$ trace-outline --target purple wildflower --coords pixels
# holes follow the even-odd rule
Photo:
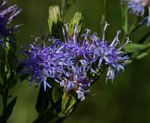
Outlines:
[[[139,16],[145,15],[144,14],[144,9],[145,5],[143,1],[145,0],[133,0],[128,2],[128,6],[130,10],[130,12]]]
[[[150,0],[127,0],[128,2],[128,7],[130,12],[138,16],[144,16],[145,12],[145,8],[148,9],[148,16],[146,17],[147,21],[147,26],[150,26]]]
[[[59,83],[65,92],[71,94],[76,95],[79,100],[83,101],[88,93],[92,82],[96,79],[90,76],[92,74],[98,75],[97,69],[102,70],[104,65],[108,70],[106,79],[110,79],[113,80],[115,76],[115,72],[119,72],[121,69],[124,70],[124,62],[129,58],[121,51],[125,44],[121,47],[118,47],[119,41],[119,37],[118,37],[120,32],[118,31],[116,36],[110,45],[105,39],[105,32],[108,25],[107,23],[105,24],[103,37],[101,40],[95,33],[91,35],[89,29],[86,30],[86,33],[79,36],[78,33],[78,26],[76,25],[74,30],[74,34],[71,36],[68,32],[69,30],[67,25],[63,29],[64,37],[64,41],[57,39],[52,39],[51,45],[47,47],[43,44],[40,46],[36,43],[35,45],[31,45],[29,49],[25,52],[27,56],[27,60],[25,60],[25,65],[24,69],[25,73],[27,73],[31,75],[30,83],[36,82],[37,87],[42,81],[44,85],[44,90],[46,90],[46,86],[51,87],[51,84],[47,81],[49,77],[55,80],[55,82]]]
[[[68,93],[74,93],[72,94],[76,93],[78,97],[78,100],[79,98],[82,102],[85,98],[85,95],[87,95],[89,91],[89,87],[90,87],[92,80],[88,77],[87,73],[89,72],[87,70],[83,70],[85,69],[81,67],[74,67],[72,73],[71,72],[69,77],[64,77],[64,79],[60,82],[60,86],[64,87],[64,91],[66,91]]]
[[[124,63],[127,59],[128,61],[128,56],[122,51],[123,47],[128,43],[128,39],[127,41],[123,46],[119,47],[119,37],[120,31],[117,32],[117,34],[111,44],[105,40],[105,32],[108,25],[108,23],[107,22],[104,28],[104,31],[102,39],[99,38],[96,34],[97,33],[91,34],[89,29],[87,29],[85,34],[82,35],[82,38],[78,36],[77,27],[78,26],[75,27],[74,34],[72,37],[68,35],[64,35],[65,39],[66,49],[65,51],[70,53],[70,58],[72,58],[68,61],[75,61],[70,63],[73,63],[69,65],[72,65],[67,67],[70,72],[61,83],[61,86],[64,86],[66,91],[71,91],[71,90],[76,92],[80,100],[84,100],[86,95],[88,91],[89,93],[89,88],[94,79],[89,77],[88,75],[89,73],[93,73],[97,74],[96,69],[103,69],[102,66],[107,66],[108,70],[106,79],[108,80],[109,79],[114,80],[115,74],[116,71],[118,74],[121,69],[124,70]],[[91,67],[95,64],[98,64],[97,68]],[[65,33],[63,34],[67,34],[69,33]]]
[[[115,70],[118,73],[121,69],[124,70],[124,62],[129,59],[127,55],[125,55],[125,54],[122,50],[125,45],[129,42],[128,38],[127,41],[123,46],[119,47],[118,48],[119,42],[119,37],[120,31],[118,31],[115,37],[112,42],[112,43],[107,42],[105,39],[105,35],[104,33],[103,35],[102,41],[101,39],[98,39],[96,42],[96,46],[94,54],[97,56],[98,56],[99,61],[98,64],[98,68],[101,68],[101,65],[105,66],[104,65],[108,66],[108,70],[106,80],[110,79],[113,80],[114,80],[115,74]],[[104,32],[105,34],[106,29],[108,25],[107,22],[104,29]]]
[[[5,8],[6,4],[7,4],[8,0],[4,0],[0,6],[0,43],[4,46],[2,47],[6,47],[6,41],[10,41],[8,42],[13,43],[14,41],[14,39],[12,35],[13,32],[16,31],[16,30],[18,26],[10,27],[9,26],[9,25],[13,20],[21,11],[16,5],[13,5],[7,8]]]
[[[54,43],[54,44],[48,47],[46,47],[42,44],[40,47],[38,44],[32,45],[30,45],[29,50],[26,50],[25,53],[27,57],[27,60],[23,61],[25,62],[24,64],[25,66],[23,72],[27,73],[33,76],[31,77],[30,82],[31,83],[36,82],[36,86],[40,86],[39,85],[42,81],[44,85],[44,90],[46,90],[46,86],[51,87],[51,85],[47,82],[47,78],[54,78],[55,81],[58,81],[62,78],[60,78],[63,72],[63,63],[65,59],[63,57],[63,52],[61,52],[61,49],[62,45],[57,42]]]

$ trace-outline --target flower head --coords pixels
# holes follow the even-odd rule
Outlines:
[[[13,5],[7,8],[5,8],[6,4],[7,4],[8,0],[4,0],[0,6],[0,42],[5,48],[6,46],[6,41],[10,41],[8,42],[13,43],[14,41],[14,39],[12,35],[13,32],[16,31],[17,26],[11,27],[9,27],[9,25],[13,20],[21,11],[16,5]]]
[[[107,22],[104,29],[103,39],[102,39],[97,36],[96,33],[90,35],[90,30],[86,28],[86,33],[79,35],[78,30],[77,24],[74,29],[74,34],[69,36],[68,28],[67,24],[63,29],[64,37],[64,41],[57,39],[52,39],[51,43],[52,44],[46,47],[44,44],[40,45],[36,44],[34,45],[30,45],[29,49],[25,51],[27,58],[25,61],[24,72],[25,72],[31,75],[30,83],[36,82],[37,87],[42,81],[44,85],[44,90],[46,90],[46,86],[51,86],[50,82],[48,82],[48,78],[51,78],[60,85],[66,93],[76,95],[79,100],[84,100],[89,91],[91,84],[97,78],[91,77],[91,73],[98,77],[97,69],[100,70],[107,68],[108,70],[106,79],[110,79],[113,80],[115,76],[115,72],[119,72],[121,69],[124,70],[124,62],[129,59],[122,50],[125,44],[119,48],[119,35],[120,31],[118,31],[114,39],[111,44],[105,40],[105,32],[108,25]]]
[[[141,16],[144,15],[144,6],[145,8],[144,0],[131,0],[133,1],[129,1],[128,4],[128,8],[129,8],[131,13]]]
[[[115,37],[111,43],[106,40],[105,37],[105,32],[107,28],[108,25],[110,25],[106,22],[104,29],[103,37],[102,39],[98,38],[96,38],[95,42],[94,55],[98,60],[98,64],[97,68],[101,69],[101,66],[107,66],[108,68],[106,80],[110,79],[113,80],[114,80],[115,74],[115,70],[118,73],[121,69],[124,70],[124,65],[125,61],[129,59],[127,55],[125,55],[125,54],[122,50],[124,47],[129,41],[127,38],[127,41],[120,47],[119,48],[119,43],[120,43],[119,39],[120,29],[117,33]]]
[[[146,17],[147,21],[147,26],[150,26],[150,0],[127,0],[128,2],[128,7],[130,12],[138,16],[144,16],[145,12],[145,8],[148,9],[148,16]]]
[[[30,80],[31,85],[34,81],[37,87],[42,81],[44,85],[44,90],[46,90],[46,86],[50,87],[51,86],[47,80],[49,78],[54,78],[55,81],[57,81],[61,79],[62,78],[60,78],[63,72],[63,62],[65,62],[65,60],[63,56],[63,52],[61,50],[62,45],[57,42],[54,43],[54,44],[48,47],[46,47],[42,44],[43,45],[33,44],[35,45],[30,45],[29,49],[25,51],[27,58],[24,62],[24,68],[23,72],[26,73],[30,74],[32,76]]]

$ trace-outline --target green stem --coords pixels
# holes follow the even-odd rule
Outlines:
[[[12,65],[14,62],[13,60],[15,59],[15,49],[16,51],[15,47],[13,50],[14,50],[13,52],[11,48],[9,45],[10,44],[7,44],[7,48],[3,49],[5,48],[2,48],[3,53],[0,57],[3,59],[3,63],[1,64],[1,68],[2,67],[0,72],[1,76],[2,83],[1,85],[2,89],[1,91],[2,101],[3,107],[0,121],[2,121],[2,123],[6,123],[11,113],[13,108],[13,103],[16,102],[12,100],[12,101],[8,103],[9,95],[9,89],[13,86],[9,83],[14,81],[14,72],[10,72],[14,69],[12,66]],[[10,61],[11,57],[13,59],[12,62]]]
[[[103,0],[103,15],[102,13],[100,24],[102,33],[104,31],[103,24],[106,22],[107,18],[107,10],[108,4],[108,0]]]
[[[103,2],[103,13],[101,23],[102,24],[106,21],[107,13],[108,2],[109,1],[105,0]]]
[[[7,108],[8,98],[8,94],[7,79],[7,73],[5,69],[6,65],[7,58],[7,54],[6,56],[7,52],[6,49],[4,49],[2,48],[4,56],[1,57],[4,59],[2,66],[1,65],[2,69],[1,74],[3,83],[2,83],[1,87],[2,85],[2,94],[1,92],[2,96],[3,108],[1,116],[2,120],[1,118],[2,122],[2,123],[6,123],[7,121]]]
[[[2,96],[3,102],[3,110],[2,119],[2,123],[6,123],[7,121],[7,110],[8,96],[9,92],[8,88],[4,87],[4,91]]]
[[[125,6],[125,8],[123,5],[122,10],[122,17],[124,21],[123,25],[122,29],[123,28],[125,35],[128,35],[129,33],[129,29],[128,25],[129,27],[128,20],[128,7]]]
[[[107,10],[108,4],[108,0],[104,0],[104,14],[106,20]]]
[[[61,10],[65,10],[64,9],[66,5],[66,0],[61,0]]]

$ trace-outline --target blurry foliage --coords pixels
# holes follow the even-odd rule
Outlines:
[[[76,1],[74,0],[61,0],[61,8],[62,10],[67,9]]]

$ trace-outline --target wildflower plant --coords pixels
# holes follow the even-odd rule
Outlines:
[[[10,94],[10,89],[14,87],[16,85],[17,81],[17,65],[16,46],[16,41],[14,33],[15,32],[17,31],[18,25],[14,26],[11,26],[10,24],[21,11],[15,4],[8,7],[6,7],[8,0],[3,0],[2,4],[1,2],[0,5],[0,94],[2,97],[3,102],[2,113],[0,116],[0,122],[5,123],[6,123],[8,119],[12,112],[15,105],[16,101],[17,98]]]
[[[17,40],[15,37],[15,33],[18,29],[19,25],[11,26],[11,23],[21,11],[16,5],[17,4],[7,7],[8,0],[3,0],[0,6],[0,82],[0,93],[3,103],[2,112],[0,116],[0,122],[5,123],[7,122],[9,117],[12,113],[18,97],[14,97],[10,92],[10,89],[14,87],[19,80],[25,82],[22,80],[27,79],[30,86],[35,85],[35,87],[39,89],[38,95],[35,107],[38,114],[38,118],[32,122],[37,123],[60,123],[64,121],[66,117],[72,114],[78,105],[87,99],[91,94],[91,85],[98,83],[97,79],[101,79],[102,75],[105,76],[105,82],[113,82],[120,72],[124,72],[126,65],[149,54],[150,50],[150,43],[145,42],[149,36],[149,32],[143,36],[140,40],[135,43],[128,43],[132,41],[128,38],[143,25],[139,25],[139,21],[135,23],[130,23],[128,12],[132,13],[138,16],[141,16],[147,19],[147,24],[149,27],[150,23],[149,14],[146,16],[146,10],[149,10],[149,0],[136,0],[124,1],[128,4],[121,4],[122,10],[122,19],[123,21],[121,29],[115,32],[116,33],[113,39],[108,40],[106,36],[109,24],[106,20],[106,15],[107,11],[105,11],[101,21],[102,27],[102,32],[101,36],[88,28],[84,27],[82,14],[80,12],[76,12],[73,18],[68,23],[64,18],[63,13],[58,6],[51,6],[49,9],[48,25],[49,29],[49,33],[41,36],[42,37],[35,37],[34,41],[26,47],[23,48],[24,59],[18,61],[17,52]],[[107,0],[104,0],[104,9],[106,9]],[[63,2],[62,9],[65,9],[65,5]],[[65,4],[70,5],[67,0]],[[122,31],[123,37],[121,34]]]
[[[61,34],[56,37],[51,37],[41,38],[41,43],[36,39],[35,43],[30,45],[28,49],[24,51],[26,58],[23,62],[23,68],[22,72],[27,74],[30,76],[29,83],[32,84],[34,83],[36,87],[41,86],[40,91],[41,89],[44,91],[39,92],[39,96],[41,92],[46,94],[48,89],[50,90],[49,97],[51,94],[52,98],[51,100],[60,110],[54,108],[53,111],[50,111],[53,119],[53,115],[61,119],[71,114],[75,107],[80,101],[84,101],[90,92],[90,87],[97,79],[103,71],[107,71],[106,77],[106,81],[110,80],[113,81],[116,73],[119,74],[120,70],[124,70],[125,62],[127,62],[129,58],[123,50],[123,49],[129,41],[127,37],[125,44],[120,45],[119,35],[121,31],[117,31],[116,35],[112,41],[107,41],[105,38],[106,29],[109,24],[106,21],[104,28],[102,38],[99,38],[96,33],[91,33],[90,29],[85,29],[85,31],[82,31],[82,24],[81,22],[82,18],[81,13],[76,13],[74,17],[69,24],[63,24],[63,20],[62,17],[61,12],[58,7],[50,7],[49,24],[51,35],[54,27],[57,32],[57,22],[61,24],[61,30],[62,28]],[[42,101],[41,96],[37,103],[37,110],[40,114],[38,119],[34,122],[40,122],[42,116],[41,109],[41,105]],[[56,88],[60,96],[55,99],[54,88]],[[42,122],[48,122],[46,121],[42,120]],[[50,44],[47,46],[46,44]],[[40,84],[43,83],[43,85]]]
[[[59,39],[50,39],[51,41],[51,45],[47,47],[45,45],[43,40],[43,42],[40,46],[36,43],[35,45],[30,45],[30,46],[29,50],[25,51],[26,56],[27,54],[27,59],[24,64],[25,66],[25,72],[31,74],[30,84],[36,81],[36,86],[38,86],[42,81],[44,85],[44,89],[46,92],[46,86],[51,87],[51,85],[47,80],[48,78],[52,78],[63,87],[64,87],[65,91],[70,91],[74,90],[78,95],[78,99],[85,100],[84,93],[85,92],[89,90],[84,90],[84,85],[87,89],[91,84],[93,80],[94,82],[94,78],[89,78],[87,74],[91,74],[98,75],[98,71],[100,71],[102,67],[106,68],[108,67],[107,75],[106,79],[108,80],[109,79],[113,80],[115,76],[115,71],[118,72],[122,69],[123,71],[124,69],[124,63],[128,60],[128,56],[122,51],[123,46],[119,47],[118,48],[119,40],[119,35],[120,31],[117,32],[117,34],[112,43],[108,43],[105,39],[101,39],[95,34],[89,34],[89,29],[86,30],[86,33],[82,34],[80,38],[78,35],[78,26],[76,25],[75,27],[73,37],[69,36],[69,32],[65,31],[68,30],[68,25],[64,25],[66,29],[63,29],[64,35],[64,42]],[[82,97],[79,95],[82,94]],[[107,26],[107,22],[106,25],[104,26]]]

